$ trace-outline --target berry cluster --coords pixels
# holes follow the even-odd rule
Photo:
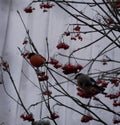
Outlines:
[[[54,58],[51,57],[50,60],[50,64],[51,64],[57,69],[63,66],[59,63],[59,61]]]
[[[29,114],[25,115],[23,114],[19,117],[22,118],[24,120],[30,121],[28,122],[34,121],[33,115],[31,114]]]
[[[40,76],[38,77],[39,81],[47,81],[49,79],[48,75],[43,75],[45,76]]]
[[[111,99],[115,99],[119,97],[120,97],[120,91],[119,93],[113,94],[108,94],[105,96]]]
[[[43,12],[48,12],[48,9],[52,8],[54,5],[49,3],[41,3],[40,6],[41,9],[43,9]]]
[[[120,123],[120,119],[115,119],[114,118],[113,123],[116,124]]]
[[[107,87],[108,83],[108,82],[103,81],[99,79],[95,82],[98,84],[103,87]]]
[[[48,9],[52,8],[54,5],[49,3],[41,3],[40,6],[41,9],[43,9],[43,12],[48,12]],[[29,7],[24,8],[24,11],[27,13],[32,13],[34,9],[35,10],[36,9],[31,6],[27,6]]]
[[[35,11],[35,8],[30,7],[32,6],[27,6],[29,7],[24,8],[24,11],[27,13],[32,13],[34,9]]]
[[[1,67],[2,65],[2,69],[5,71],[8,70],[9,66],[9,64],[7,62],[3,61],[2,62],[0,65]]]
[[[82,69],[84,68],[79,64],[75,65],[74,65],[70,63],[66,64],[62,66],[59,62],[59,61],[54,58],[50,58],[50,62],[48,63],[52,64],[55,68],[62,68],[64,74],[66,75],[74,73],[76,73]]]
[[[59,42],[61,43],[58,43],[57,47],[56,45],[57,49],[62,49],[67,50],[69,47],[69,45],[63,42]]]
[[[111,84],[114,84],[116,87],[119,86],[120,79],[116,78],[110,80]]]
[[[63,35],[67,36],[70,36],[70,32],[68,31],[63,33],[65,34]]]
[[[76,41],[77,39],[81,41],[83,40],[83,39],[79,33],[77,34],[73,37],[71,37],[71,41],[72,40]]]
[[[95,88],[91,88],[90,90],[85,91],[79,88],[77,88],[77,92],[78,90],[77,95],[83,98],[90,98],[94,96],[99,93],[101,92],[99,90]]]
[[[75,38],[76,38],[82,41],[84,39],[80,36],[79,32],[76,36],[75,34]]]
[[[85,122],[84,123],[91,121],[89,120],[93,120],[93,117],[90,115],[85,115],[81,118],[81,122]]]
[[[63,69],[63,73],[67,75],[67,74],[76,73],[82,69],[84,68],[79,64],[75,65],[68,63],[70,64],[66,64],[61,68]]]
[[[49,9],[53,7],[55,5],[48,3],[41,3],[40,6],[41,9],[45,8],[43,9]]]
[[[77,34],[75,32],[74,36],[72,34],[71,39],[72,40],[76,41],[77,39],[81,41],[83,40],[83,39],[80,34],[80,29],[81,29],[79,25],[75,26],[73,29],[73,31],[74,33],[76,30]]]
[[[79,32],[80,30],[80,26],[78,25],[74,27],[73,30]]]
[[[120,106],[120,102],[117,102],[117,100],[114,100],[113,105],[114,106],[116,106],[114,107]]]
[[[40,81],[47,81],[49,79],[48,75],[45,74],[45,72],[41,72],[43,71],[37,73],[37,74],[39,82]]]
[[[50,60],[50,64],[55,65],[56,65],[60,62],[54,58],[51,57]]]
[[[24,58],[28,58],[29,53],[28,52],[24,52],[20,54],[22,55],[21,56]]]

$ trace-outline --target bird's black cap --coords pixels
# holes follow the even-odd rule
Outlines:
[[[29,53],[28,55],[28,59],[29,59],[34,55],[36,54],[34,53]]]
[[[83,75],[82,73],[78,73],[74,78],[75,79],[77,79],[78,76]]]

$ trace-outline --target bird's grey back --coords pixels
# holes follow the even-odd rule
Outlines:
[[[89,75],[81,74],[77,76],[77,80],[78,86],[84,87],[84,86],[88,87],[92,85],[90,84],[91,82],[90,78],[87,76]]]

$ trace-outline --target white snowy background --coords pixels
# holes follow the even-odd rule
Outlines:
[[[64,32],[70,22],[76,22],[71,17],[56,5],[48,13],[44,13],[39,9],[39,5],[35,4],[34,3],[35,9],[32,14],[26,14],[23,10],[29,3],[32,0],[0,0],[0,56],[4,57],[5,60],[9,62],[11,72],[14,79],[15,83],[26,106],[29,106],[29,104],[36,102],[40,100],[40,91],[29,82],[25,77],[22,72],[23,72],[36,84],[37,79],[33,70],[24,60],[19,52],[18,47],[22,48],[23,47],[22,43],[25,37],[26,37],[26,33],[20,18],[17,13],[17,10],[19,10],[26,25],[30,32],[31,37],[37,47],[38,51],[45,57],[47,56],[46,43],[45,41],[47,36],[48,40],[50,49],[50,55],[53,56],[57,51],[56,46],[62,33]],[[30,125],[29,121],[24,122],[19,116],[23,113],[23,109],[7,96],[1,83],[0,85],[0,125]],[[80,122],[81,115],[80,117],[77,113],[74,113],[70,110],[68,110],[63,107],[59,108],[56,107],[57,112],[60,114],[60,118],[57,121],[59,125],[79,125],[84,124]],[[93,58],[99,53],[101,49],[109,43],[105,38],[101,45],[100,42],[85,50],[85,52],[81,51],[80,55],[75,55],[84,58]],[[60,51],[65,54],[72,52],[74,48],[80,47],[90,42],[98,37],[97,35],[83,35],[83,42],[73,42],[67,41],[67,43],[71,45],[69,51]],[[3,77],[4,79],[4,83],[6,88],[10,95],[17,99],[17,96],[6,73]],[[96,110],[96,113],[109,125],[113,125],[112,121],[113,115],[108,114],[100,110]],[[70,84],[63,85],[71,94],[76,95],[76,88]],[[117,49],[112,53],[108,55],[114,59],[119,59],[120,56],[119,49]],[[31,109],[36,119],[39,119],[38,112],[39,114],[39,106],[37,106]],[[62,98],[59,100],[66,102],[69,106],[74,107],[76,106],[71,100]],[[101,69],[105,70],[109,66],[103,67],[102,64],[97,66],[97,65],[92,69]],[[103,125],[99,123],[94,121],[89,122],[91,123],[87,123],[87,125]],[[111,69],[119,65],[108,64]],[[106,103],[112,107],[109,100],[105,99]],[[44,109],[43,115],[46,115],[47,110]],[[86,10],[87,13],[93,15],[93,13],[90,13],[90,10]],[[82,108],[75,107],[79,110]],[[80,63],[84,65],[84,61]],[[82,72],[86,73],[86,69]],[[64,60],[64,63],[68,61]],[[101,96],[102,99],[102,95],[97,95]],[[95,103],[97,102],[92,102]]]

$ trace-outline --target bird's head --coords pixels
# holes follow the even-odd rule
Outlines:
[[[36,54],[34,53],[29,53],[28,55],[28,59],[29,59],[34,55]]]
[[[78,75],[79,76],[84,74],[80,73],[78,74],[73,78],[76,79],[77,79]]]

